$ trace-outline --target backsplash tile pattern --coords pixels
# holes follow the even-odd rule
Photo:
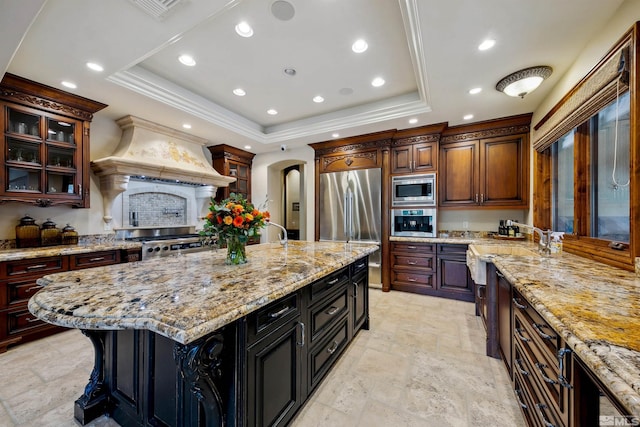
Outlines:
[[[187,199],[176,195],[160,192],[144,192],[129,195],[129,226],[138,227],[143,227],[156,226],[160,227],[186,225],[187,223]]]

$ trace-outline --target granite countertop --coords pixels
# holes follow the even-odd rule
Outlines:
[[[0,251],[0,262],[7,261],[12,261],[45,257],[86,253],[111,250],[120,249],[133,249],[142,247],[141,242],[117,241],[112,242],[80,244],[76,245],[61,245],[46,247],[6,249]]]
[[[558,255],[536,256],[499,255],[480,259],[494,263],[513,285],[563,338],[567,344],[619,400],[633,416],[640,417],[640,278],[633,273],[564,252]],[[533,243],[521,243],[522,247],[537,248]],[[489,239],[483,239],[479,244],[487,244]]]
[[[224,265],[226,250],[212,250],[143,261],[48,275],[36,282],[44,287],[29,300],[29,310],[40,319],[60,326],[84,329],[146,329],[158,333],[185,345],[208,334],[272,301],[289,294],[377,250],[379,246],[371,244],[289,241],[286,250],[278,243],[251,245],[246,248],[249,263],[237,266]]]

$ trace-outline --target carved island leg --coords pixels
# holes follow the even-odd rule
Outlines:
[[[104,384],[104,363],[105,343],[106,331],[82,330],[80,331],[91,340],[94,348],[94,366],[88,383],[85,388],[83,395],[75,401],[74,410],[74,418],[84,425],[107,412],[107,397],[106,388]]]
[[[225,416],[223,398],[215,384],[222,378],[222,354],[224,338],[222,334],[213,334],[187,345],[176,344],[174,348],[174,358],[180,371],[182,385],[179,389],[178,400],[184,426],[225,426]]]

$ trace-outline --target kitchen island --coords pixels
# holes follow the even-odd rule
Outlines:
[[[141,262],[45,276],[37,282],[45,287],[29,300],[29,309],[38,318],[57,325],[81,329],[92,341],[96,355],[94,368],[84,394],[76,401],[75,418],[83,424],[106,412],[123,425],[258,425],[285,422],[293,417],[360,328],[368,328],[367,255],[377,250],[377,245],[322,242],[289,242],[286,248],[274,243],[247,247],[249,263],[241,266],[226,266],[224,250],[214,250]]]

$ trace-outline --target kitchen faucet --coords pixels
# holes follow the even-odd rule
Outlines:
[[[545,255],[549,255],[551,252],[551,238],[553,231],[549,229],[549,230],[544,231],[541,229],[532,225],[524,224],[516,222],[517,221],[507,220],[506,226],[515,226],[522,227],[530,229],[539,234],[540,238],[539,244],[540,246],[540,251]]]
[[[288,241],[286,229],[282,226],[278,224],[274,223],[269,220],[268,222],[267,220],[267,224],[274,226],[282,230],[283,236],[280,240],[280,244],[285,248],[287,248]]]

